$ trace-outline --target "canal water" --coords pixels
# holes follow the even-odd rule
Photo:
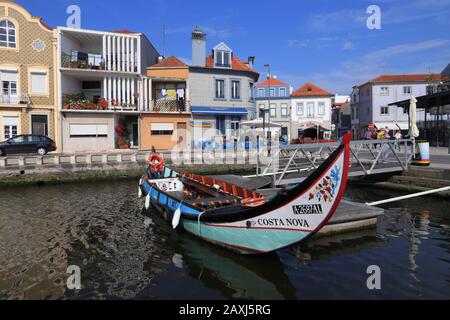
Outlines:
[[[0,190],[0,299],[316,299],[378,299],[450,299],[450,217],[448,201],[424,198],[391,204],[376,228],[332,237],[310,240],[302,245],[263,256],[241,256],[203,242],[187,234],[174,232],[156,215],[142,212],[143,200],[136,197],[137,181],[123,181],[107,183],[36,187]],[[390,192],[351,186],[346,193],[348,198],[362,201],[383,199],[397,195]],[[81,290],[73,291],[66,289],[67,266],[76,265],[81,269]],[[376,264],[381,268],[381,290],[371,291],[367,289],[367,267]]]

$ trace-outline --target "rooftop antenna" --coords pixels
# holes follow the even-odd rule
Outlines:
[[[165,51],[166,39],[167,25],[165,24],[163,24],[163,34],[162,32],[163,38],[162,55],[164,58],[165,56]]]

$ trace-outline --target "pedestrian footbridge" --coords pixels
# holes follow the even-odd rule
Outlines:
[[[308,144],[283,146],[269,154],[264,163],[258,160],[256,175],[248,177],[265,177],[270,180],[274,186],[293,184],[301,182],[313,171],[320,166],[339,145],[338,143],[321,143],[319,144]],[[373,175],[397,172],[407,170],[414,155],[415,147],[413,140],[406,140],[397,141],[389,140],[377,141],[365,140],[351,142],[351,160],[349,172],[350,177],[366,176]]]

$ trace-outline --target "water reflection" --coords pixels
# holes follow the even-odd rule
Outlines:
[[[389,208],[375,229],[322,238],[313,238],[301,245],[264,256],[242,256],[203,242],[187,234],[175,232],[156,215],[142,212],[143,200],[137,200],[135,181],[57,186],[35,188],[0,190],[0,294],[0,299],[273,299],[346,298],[414,298],[423,297],[448,298],[450,294],[448,283],[450,279],[450,218],[446,213],[446,203],[413,201],[397,204],[399,208]],[[373,293],[367,291],[365,268],[371,264],[381,265],[383,272],[384,286],[381,292]],[[67,269],[71,265],[81,266],[82,291],[66,290]],[[383,199],[385,195],[357,188],[351,191],[351,196],[362,201]]]

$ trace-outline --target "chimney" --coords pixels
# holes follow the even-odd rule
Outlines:
[[[158,63],[160,63],[164,60],[164,56],[160,55],[159,57],[158,55]]]
[[[193,32],[192,35],[192,66],[194,66],[205,67],[206,63],[206,34],[197,26]]]
[[[255,56],[249,56],[248,59],[248,66],[252,69],[254,68]]]

